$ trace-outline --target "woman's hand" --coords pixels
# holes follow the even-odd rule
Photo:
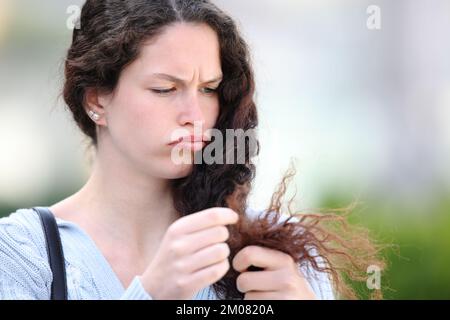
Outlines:
[[[230,237],[226,225],[236,223],[240,216],[229,208],[214,207],[182,217],[169,226],[154,259],[141,277],[142,283],[147,292],[156,300],[163,299],[171,299],[178,300],[191,299],[201,289],[218,281],[225,275],[229,268],[228,258],[230,250],[228,245],[225,241]]]
[[[316,298],[307,281],[301,273],[298,265],[291,256],[283,252],[260,246],[247,246],[237,253],[232,262],[232,266],[236,271],[241,272],[237,279],[237,289],[245,294],[244,300],[263,300],[267,299],[274,300],[312,300]],[[245,271],[251,266],[263,268],[265,270],[259,271]]]

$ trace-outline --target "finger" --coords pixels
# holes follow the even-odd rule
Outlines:
[[[248,267],[253,266],[259,267],[268,270],[275,270],[284,268],[288,266],[294,262],[291,256],[283,252],[276,250],[260,246],[247,246],[238,252],[234,258],[233,257],[232,265],[235,270],[239,272],[246,271]]]
[[[189,248],[189,253],[193,253],[217,243],[225,242],[229,236],[229,232],[226,226],[218,226],[205,229],[186,235],[183,241],[187,244],[186,247]]]
[[[206,267],[220,262],[228,258],[229,254],[230,254],[230,250],[229,246],[225,243],[217,243],[219,244],[212,245],[197,252],[189,257],[189,262],[187,263],[186,270],[189,272],[195,272],[201,269]]]
[[[187,234],[191,233],[215,226],[222,225],[232,224],[238,222],[239,216],[236,212],[229,208],[219,207],[214,207],[189,215],[183,217],[174,222],[173,229],[176,234]]]
[[[197,283],[202,284],[202,287],[213,284],[222,278],[226,274],[230,267],[228,259],[225,260],[210,266],[201,269],[193,273],[189,281],[192,283],[197,284]]]
[[[236,282],[237,289],[241,292],[245,293],[251,291],[273,291],[282,290],[284,285],[284,281],[279,281],[285,277],[282,273],[285,270],[278,270],[274,271],[266,271],[244,272],[237,277]]]

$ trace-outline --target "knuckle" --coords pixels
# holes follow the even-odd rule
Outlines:
[[[224,243],[223,246],[224,253],[225,257],[228,257],[230,255],[231,251],[231,250],[228,244],[226,243]]]
[[[251,249],[253,248],[249,247],[245,247],[247,248],[242,249],[240,253],[240,257],[242,261],[247,261],[252,254],[253,251]]]
[[[280,280],[282,286],[288,289],[290,289],[294,287],[294,279],[289,275],[283,275]]]
[[[244,251],[244,255],[248,256],[250,255],[257,254],[257,252],[259,249],[259,247],[254,245],[250,245],[246,247],[242,250]]]
[[[229,268],[229,264],[228,260],[224,260],[219,266],[220,267],[216,268],[215,278],[219,278],[223,276],[227,271]]]
[[[178,223],[177,225],[176,222],[172,224],[167,228],[166,234],[169,239],[173,239],[178,233]]]
[[[228,259],[227,259],[225,261],[224,259],[224,264],[225,274],[230,268],[230,263]]]
[[[219,226],[221,227],[218,227],[217,233],[220,239],[220,240],[224,241],[228,239],[229,237],[229,232],[228,228],[224,226]]]
[[[213,268],[210,273],[210,277],[213,282],[215,280],[222,276],[222,271],[220,267],[219,266],[214,268]]]
[[[188,284],[185,278],[181,277],[176,280],[175,281],[175,286],[176,290],[180,293],[185,292],[187,290]]]
[[[185,262],[179,260],[174,263],[175,270],[176,272],[180,272],[186,270],[187,266]]]
[[[175,256],[181,256],[183,252],[183,244],[179,241],[173,241],[171,245],[169,251],[170,249],[171,254],[173,254]]]
[[[217,245],[216,253],[216,257],[219,259],[223,259],[229,256],[230,252],[230,248],[229,248],[228,244],[224,243],[221,243]]]

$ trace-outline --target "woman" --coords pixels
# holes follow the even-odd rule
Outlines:
[[[193,163],[193,155],[197,156],[211,139],[212,128],[223,134],[228,128],[249,131],[257,127],[257,111],[253,100],[254,80],[247,47],[231,18],[207,0],[104,1],[87,0],[82,10],[79,30],[75,29],[65,65],[64,98],[78,126],[92,141],[96,157],[89,180],[77,193],[49,207],[57,219],[65,258],[69,299],[206,299],[229,298],[260,299],[333,299],[330,276],[336,285],[339,279],[325,244],[313,236],[313,226],[302,222],[283,224],[279,218],[270,225],[266,223],[271,215],[260,215],[245,205],[255,171],[250,159],[255,153],[246,143],[244,163]],[[52,276],[47,259],[44,236],[37,215],[29,209],[21,209],[0,221],[0,298],[49,299]],[[294,227],[301,227],[303,243],[294,241],[299,234]],[[326,261],[322,264],[311,252],[318,251]],[[267,212],[279,214],[279,207],[271,205]],[[218,148],[213,155],[226,155],[226,149]],[[175,161],[180,153],[182,161]]]

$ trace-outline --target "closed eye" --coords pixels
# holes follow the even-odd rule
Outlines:
[[[217,88],[203,88],[204,92],[204,93],[209,94],[213,94],[217,92]]]
[[[176,90],[175,88],[171,88],[169,89],[151,89],[151,91],[155,92],[157,94],[164,95],[162,94],[167,94],[171,92]]]
[[[151,91],[159,95],[166,95],[177,90],[176,88],[171,88],[169,89],[151,89]],[[218,90],[217,88],[204,88],[200,90],[202,91],[202,92],[209,95],[215,94]]]

